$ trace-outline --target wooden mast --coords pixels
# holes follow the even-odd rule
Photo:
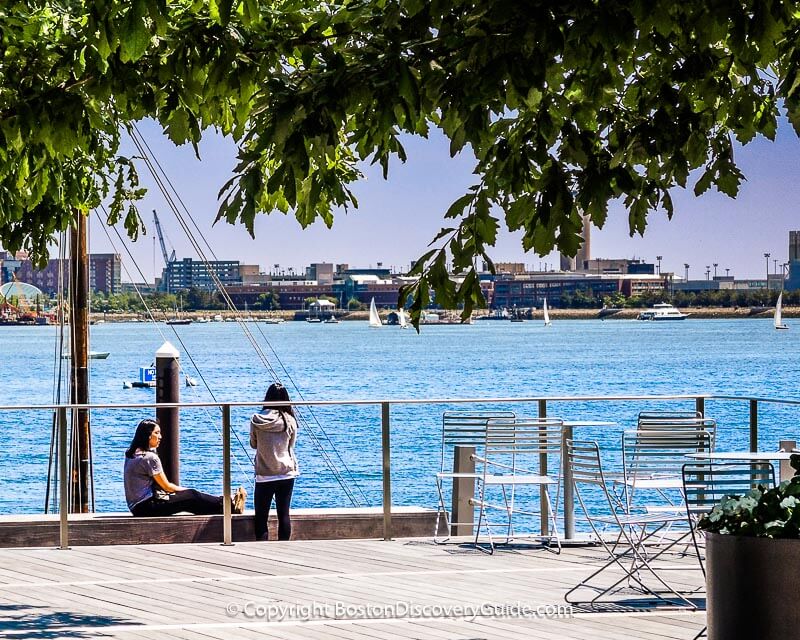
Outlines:
[[[70,332],[71,358],[70,395],[72,404],[89,404],[88,375],[88,349],[89,335],[88,280],[87,219],[81,212],[75,211],[75,224],[70,231],[71,247],[70,272]],[[92,488],[91,465],[91,436],[88,410],[78,410],[73,415],[72,486],[70,505],[70,512],[86,513],[90,511],[90,497]]]

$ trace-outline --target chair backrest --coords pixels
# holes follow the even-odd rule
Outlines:
[[[594,530],[592,522],[593,513],[599,513],[595,510],[598,505],[593,501],[590,509],[583,491],[594,492],[598,490],[604,497],[609,511],[616,517],[621,508],[619,500],[613,497],[606,481],[600,456],[599,447],[596,441],[585,441],[566,439],[566,455],[576,496],[587,519]]]
[[[713,452],[716,440],[716,429],[717,425],[715,420],[697,415],[687,415],[698,412],[688,412],[682,416],[679,411],[668,414],[664,413],[657,416],[653,413],[643,412],[638,415],[637,431],[684,431],[688,432],[697,431],[707,431],[710,435],[710,445]]]
[[[582,484],[592,484],[605,486],[605,479],[599,453],[599,448],[596,441],[585,441],[566,439],[566,452],[572,476],[572,480],[575,485]]]
[[[555,418],[518,418],[514,419],[492,419],[487,422],[483,452],[487,467],[494,466],[506,468],[511,472],[532,470],[536,463],[541,462],[541,456],[561,455],[563,431],[563,420]]]
[[[725,463],[694,462],[684,464],[682,470],[683,491],[689,516],[707,513],[726,496],[743,495],[760,485],[770,488],[775,486],[775,467],[769,462],[749,462]]]
[[[442,424],[441,459],[441,470],[444,471],[447,464],[446,455],[447,448],[457,445],[470,445],[482,447],[485,443],[487,421],[494,419],[515,419],[515,413],[508,411],[449,411],[443,413]]]
[[[679,477],[688,453],[711,452],[712,436],[708,431],[693,429],[676,429],[662,430],[648,429],[623,432],[622,440],[623,456],[623,471],[626,483],[639,478],[656,476],[660,477],[669,476]]]
[[[683,410],[651,410],[639,412],[637,419],[637,423],[663,420],[665,421],[687,419],[703,418],[703,414],[699,411]]]

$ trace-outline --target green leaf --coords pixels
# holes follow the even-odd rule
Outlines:
[[[120,59],[124,62],[135,62],[143,56],[151,42],[151,33],[145,22],[147,11],[145,0],[133,0],[132,6],[127,15],[120,33]]]
[[[710,187],[712,183],[714,176],[712,169],[708,168],[697,182],[694,188],[694,195],[699,196],[706,192]]]
[[[465,208],[471,204],[475,198],[475,194],[467,194],[462,196],[452,203],[445,214],[445,218],[455,218],[461,216]]]

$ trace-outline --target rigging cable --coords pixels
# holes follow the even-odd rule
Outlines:
[[[206,257],[204,252],[175,203],[172,192],[180,203],[214,259],[216,259],[214,252],[191,216],[188,209],[137,127],[134,124],[129,133],[136,147],[190,242],[206,267],[208,273],[226,304],[231,311],[260,359],[275,381],[281,379],[250,330],[241,319],[241,314]],[[360,503],[358,497],[349,489],[350,485],[355,487],[363,500],[368,503],[366,496],[328,434],[310,407],[304,407],[304,411],[297,413],[325,462],[353,504],[359,507]],[[302,393],[261,328],[257,326],[258,330],[280,366],[285,378],[289,381],[301,400],[305,400]],[[338,463],[345,471],[350,482],[346,483],[343,476],[303,414],[309,414],[334,453]],[[154,163],[158,165],[163,177],[156,170]],[[172,193],[167,188],[166,181]]]
[[[64,330],[64,273],[63,266],[65,262],[65,233],[61,232],[59,238],[59,266],[57,280],[57,307],[59,331],[55,344],[53,375],[53,404],[60,404],[62,395],[63,376]],[[48,460],[47,480],[44,509],[45,514],[49,513],[51,486],[53,493],[53,507],[57,507],[58,483],[59,479],[58,474],[53,474],[54,465],[57,468],[57,457],[59,450],[62,456],[66,454],[57,444],[60,438],[58,426],[58,411],[54,410],[51,429],[50,449]]]
[[[163,340],[167,343],[167,338],[163,332],[135,282],[127,268],[123,266],[123,270],[131,281],[135,291],[148,316]],[[173,326],[173,331],[183,351],[188,357],[198,376],[202,379],[214,402],[218,402],[189,350]],[[114,227],[115,233],[128,256],[135,266],[142,281],[146,281],[145,277],[118,230]],[[252,466],[253,460],[244,444],[236,431],[232,430],[234,436]],[[238,457],[234,455],[234,459],[243,477],[253,482],[252,478],[241,465]],[[211,415],[207,407],[202,407],[211,423],[221,436],[221,430]],[[116,245],[107,230],[107,225],[101,225],[113,249],[117,252]],[[186,375],[185,368],[179,363],[181,374]],[[101,205],[104,214],[108,216],[106,209]],[[98,218],[102,222],[99,213],[95,211]]]

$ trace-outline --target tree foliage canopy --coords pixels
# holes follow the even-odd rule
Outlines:
[[[402,135],[425,135],[435,126],[449,138],[452,155],[466,148],[475,156],[475,184],[444,213],[447,223],[412,270],[419,280],[400,295],[413,294],[416,314],[427,304],[432,287],[441,306],[464,302],[464,314],[483,301],[473,264],[493,246],[500,225],[523,232],[523,247],[543,255],[555,248],[573,255],[579,246],[582,214],[602,228],[612,199],[621,199],[628,212],[631,233],[644,232],[648,213],[660,207],[672,215],[671,188],[690,187],[698,195],[712,187],[734,197],[743,178],[733,159],[733,140],[746,144],[758,134],[774,138],[780,99],[796,131],[800,131],[800,6],[791,0],[685,0],[679,3],[655,3],[642,0],[565,1],[446,0],[7,0],[0,10],[0,240],[8,249],[26,248],[42,261],[53,235],[110,197],[109,224],[123,219],[131,237],[142,228],[134,202],[142,196],[133,160],[119,155],[121,134],[141,118],[155,118],[174,142],[196,144],[209,127],[232,137],[239,146],[239,163],[231,180],[222,187],[218,218],[244,225],[252,233],[257,213],[292,212],[304,227],[319,218],[331,226],[335,208],[358,206],[349,187],[360,177],[359,163],[378,162],[386,175],[393,157],[405,162]],[[457,287],[447,276],[447,262],[465,278]]]

